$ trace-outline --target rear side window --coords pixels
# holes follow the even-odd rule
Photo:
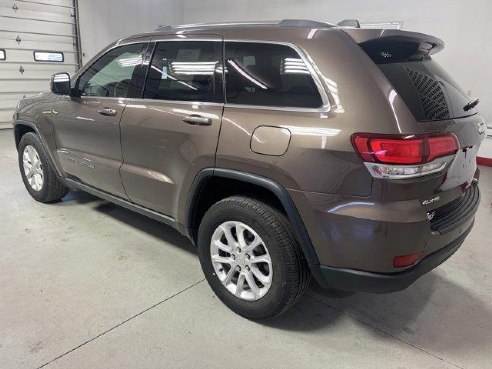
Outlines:
[[[222,63],[222,42],[206,41],[170,41],[158,43],[152,60],[144,92],[144,98],[150,99],[192,101],[223,102]]]
[[[317,87],[306,65],[300,55],[291,47],[284,45],[261,43],[237,42],[227,42],[225,60],[226,66],[226,97],[227,103],[250,105],[285,107],[318,108],[322,106],[322,100]]]
[[[471,99],[461,89],[457,84],[427,53],[428,49],[431,45],[424,43],[383,40],[374,40],[360,44],[363,49],[377,65],[391,83],[396,91],[405,102],[417,121],[431,121],[457,118],[475,114],[478,110],[472,109],[465,111],[465,107]]]

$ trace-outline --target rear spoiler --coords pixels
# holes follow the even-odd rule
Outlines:
[[[423,56],[432,55],[442,50],[445,44],[442,40],[436,37],[425,34],[391,29],[353,29],[348,28],[341,30],[350,36],[358,44],[365,49],[369,49],[378,46],[393,44],[393,49],[395,45],[413,45],[415,48],[414,53]]]

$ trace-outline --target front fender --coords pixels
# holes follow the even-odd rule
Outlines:
[[[15,119],[13,123],[14,134],[16,147],[18,149],[20,141],[23,135],[28,132],[33,132],[39,137],[51,160],[51,162],[56,172],[59,177],[66,177],[66,174],[63,170],[56,154],[56,146],[55,142],[54,131],[52,127],[52,123],[49,127],[41,127],[37,124],[31,121],[20,119]]]

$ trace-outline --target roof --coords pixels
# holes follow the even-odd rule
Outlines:
[[[292,34],[298,32],[304,33],[306,30],[319,29],[333,29],[350,26],[356,27],[359,23],[355,20],[345,20],[336,25],[329,23],[310,20],[294,19],[284,19],[286,20],[273,21],[230,22],[206,23],[189,24],[172,26],[161,26],[154,31],[132,36],[122,41],[144,37],[155,36],[173,35],[178,34],[184,35],[201,34],[207,33],[212,34],[220,34],[226,37],[231,36],[239,38],[247,38],[256,35],[260,32],[267,36],[271,36],[275,38],[285,32]]]

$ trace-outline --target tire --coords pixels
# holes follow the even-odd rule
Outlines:
[[[307,289],[311,275],[302,251],[292,231],[290,223],[282,213],[268,205],[254,199],[240,196],[233,196],[216,203],[206,212],[199,227],[198,240],[198,252],[202,269],[209,284],[221,301],[236,313],[248,319],[259,320],[277,317],[284,313],[297,303]],[[261,245],[250,252],[248,260],[244,259],[249,255],[241,255],[242,250],[226,252],[222,249],[225,243],[229,244],[226,233],[234,237],[232,244],[239,245],[237,233],[242,233],[251,245],[257,243],[258,235],[262,241]],[[262,271],[261,277],[267,281],[262,283],[255,275],[254,284],[261,286],[259,294],[251,288],[247,278],[245,283],[240,282],[242,272],[246,275],[256,269],[257,274],[260,267]],[[235,262],[239,270],[228,285],[219,278],[227,280],[232,267]],[[269,255],[271,265],[267,263],[246,265],[257,260],[267,260]],[[212,263],[212,255],[219,260],[228,259],[229,261],[223,264]],[[222,231],[230,228],[230,233]],[[234,261],[229,260],[236,254]],[[249,245],[243,249],[249,251]],[[217,249],[216,243],[222,245]],[[234,289],[234,280],[237,285]],[[242,292],[237,296],[238,290]],[[220,255],[215,254],[219,250]]]
[[[44,203],[49,203],[57,201],[66,196],[70,190],[61,183],[54,169],[50,159],[39,137],[33,133],[29,132],[22,136],[18,150],[18,155],[19,167],[24,184],[28,192],[36,201]],[[28,147],[32,148],[36,151],[28,150],[35,158],[36,163],[40,163],[36,168],[36,180],[33,185],[26,176],[32,172],[26,173],[24,161],[25,151]],[[26,154],[28,158],[28,162],[31,163],[30,155]]]

